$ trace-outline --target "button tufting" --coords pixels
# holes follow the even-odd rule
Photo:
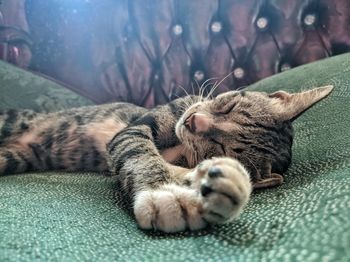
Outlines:
[[[115,100],[128,101],[131,93],[133,98],[131,102],[151,106],[166,102],[170,88],[169,83],[174,80],[176,84],[183,84],[188,92],[192,92],[189,81],[201,83],[221,72],[231,72],[232,86],[223,86],[220,92],[250,84],[266,76],[284,71],[289,71],[298,65],[313,61],[325,56],[344,53],[350,50],[350,35],[343,23],[350,14],[349,0],[292,1],[296,4],[285,5],[288,1],[216,1],[214,6],[212,1],[170,0],[168,4],[156,5],[147,5],[147,10],[143,10],[147,1],[123,1],[119,4],[103,5],[94,16],[95,21],[77,19],[77,25],[81,31],[88,31],[90,27],[101,28],[100,32],[91,31],[91,36],[84,40],[84,35],[77,35],[77,39],[70,37],[65,45],[60,45],[52,52],[63,55],[62,59],[46,61],[45,52],[34,52],[32,62],[36,68],[50,67],[46,73],[56,79],[62,79],[72,71],[79,72],[65,83],[76,87],[87,74],[90,78],[86,86],[79,89],[83,94],[93,98],[98,103]],[[76,16],[92,7],[93,0],[80,0],[84,5],[72,5],[58,4],[57,7],[63,15],[56,14],[46,22],[49,29],[57,22],[58,30],[40,30],[40,21],[34,17],[37,11],[45,16],[55,1],[41,1],[48,4],[28,5],[28,21],[33,37],[44,46],[32,45],[35,50],[40,47],[45,50],[56,43],[54,39],[63,37],[66,30],[70,31],[69,16]],[[93,53],[103,57],[103,50],[112,48],[117,54],[110,57],[110,63],[118,66],[111,67],[107,65],[99,66],[99,61],[95,60],[85,73],[78,70],[82,65],[78,55],[71,58],[71,63],[61,70],[63,61],[69,60],[69,47],[73,47],[75,53],[79,51],[74,41],[85,42],[90,47]],[[28,57],[33,51],[13,48],[12,56],[7,52],[0,52],[0,58],[4,59],[14,57],[11,62],[18,64],[29,58],[21,58],[21,53],[28,52]],[[136,81],[137,76],[133,74],[135,64],[149,66],[149,72],[142,72],[147,81]],[[113,19],[113,26],[103,28],[104,19]],[[104,78],[118,79],[117,82],[100,81],[100,73]],[[127,86],[129,82],[135,82],[131,91],[119,86]],[[192,15],[185,14],[186,9],[196,10]],[[149,19],[145,13],[157,15],[154,19]],[[0,0],[3,4],[17,2]],[[175,89],[174,94],[181,94],[182,91]],[[3,35],[12,34],[12,28]],[[242,8],[250,12],[238,12]],[[135,12],[141,14],[133,18]],[[94,88],[91,83],[99,83]],[[141,90],[153,90],[146,93]],[[119,78],[120,73],[125,77]]]
[[[281,63],[280,70],[282,72],[290,69],[293,67],[288,63],[283,63],[282,65]]]
[[[234,69],[233,73],[235,77],[235,78],[240,79],[242,79],[244,77],[245,73],[246,72],[242,69],[244,68],[238,67]]]
[[[212,23],[211,26],[211,31],[215,33],[219,33],[222,29],[222,23],[218,21],[216,21]]]
[[[173,33],[176,35],[181,35],[183,33],[183,29],[181,25],[179,24],[177,24],[173,26]]]
[[[266,17],[261,17],[257,19],[256,24],[257,27],[262,30],[266,29],[268,27],[269,21]]]
[[[311,26],[315,24],[316,20],[316,15],[314,14],[308,14],[304,17],[304,21],[303,21],[306,26]]]
[[[204,75],[203,71],[199,70],[197,70],[196,72],[195,70],[194,77],[197,81],[200,81],[204,79]]]

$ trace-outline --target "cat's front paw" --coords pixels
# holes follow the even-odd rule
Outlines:
[[[185,229],[196,230],[204,228],[208,223],[202,217],[202,200],[199,194],[193,189],[173,184],[168,184],[156,190],[145,190],[138,193],[135,198],[134,209],[134,213],[137,221],[140,228],[157,230],[169,233],[184,231]]]
[[[215,158],[201,162],[194,171],[188,174],[193,184],[192,186],[201,193],[202,199],[203,217],[207,222],[215,224],[228,222],[237,217],[248,202],[252,189],[252,187],[248,173],[239,161],[229,158],[222,157],[224,158]]]
[[[238,161],[228,158],[215,158],[203,162],[195,169],[187,175],[192,182],[191,188],[186,187],[173,184],[168,184],[156,190],[145,190],[138,193],[135,198],[134,210],[135,217],[141,229],[152,229],[170,233],[183,231],[187,229],[196,230],[206,227],[208,223],[213,224],[225,223],[238,216],[242,209],[248,202],[252,188],[248,173]]]

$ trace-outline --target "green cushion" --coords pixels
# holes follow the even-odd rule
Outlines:
[[[44,78],[23,70],[0,60],[0,110],[13,109],[13,108],[20,109],[31,109],[35,111],[47,112],[58,111],[58,110],[92,104],[88,99],[84,98],[61,86],[56,83]]]
[[[87,174],[48,173],[5,176],[0,179],[0,260],[20,261],[75,260],[108,261],[116,260],[121,261],[208,261],[288,261],[347,261],[350,257],[350,128],[349,120],[350,104],[350,54],[346,54],[294,69],[259,82],[250,88],[271,91],[279,89],[295,91],[321,85],[332,84],[336,87],[330,97],[318,104],[295,122],[296,134],[293,163],[287,175],[285,184],[278,188],[263,190],[254,193],[251,202],[238,220],[223,226],[218,226],[199,232],[168,235],[140,231],[129,214],[115,204],[113,178]]]

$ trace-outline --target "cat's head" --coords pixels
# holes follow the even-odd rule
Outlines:
[[[272,163],[277,156],[285,153],[285,158],[289,159],[285,165],[289,165],[291,155],[292,135],[291,122],[316,103],[326,97],[332,90],[333,86],[326,86],[303,92],[292,94],[282,91],[280,91],[270,94],[262,92],[240,91],[233,91],[221,94],[212,99],[200,101],[194,104],[187,109],[178,122],[176,126],[176,133],[180,140],[193,152],[195,152],[197,161],[215,156],[222,156],[224,155],[237,158],[243,162],[247,162],[256,161],[257,155],[261,159],[267,159]],[[261,165],[256,162],[251,165]],[[242,158],[250,158],[245,160]]]

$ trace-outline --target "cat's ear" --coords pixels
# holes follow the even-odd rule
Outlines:
[[[300,115],[315,104],[329,95],[333,89],[333,85],[327,85],[329,86],[320,87],[310,90],[303,92],[291,94],[283,91],[278,91],[269,95],[270,98],[273,98],[271,102],[278,115],[284,120],[288,120],[292,121],[299,117]]]

